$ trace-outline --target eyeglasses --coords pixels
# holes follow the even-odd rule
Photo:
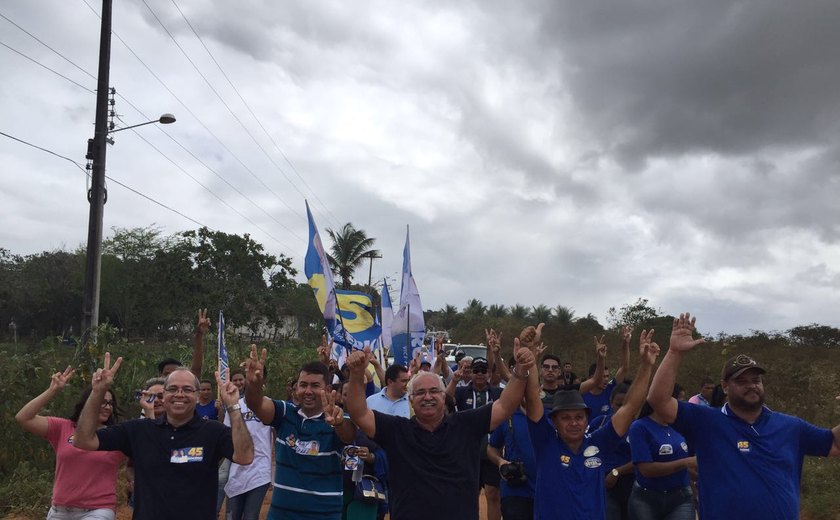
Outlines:
[[[176,394],[180,391],[186,395],[195,393],[196,389],[192,387],[185,387],[169,386],[164,389],[165,393]]]
[[[555,371],[560,369],[560,366],[555,364],[542,364],[542,368],[547,371]]]
[[[485,374],[489,371],[486,368],[482,367],[476,367],[478,368],[473,368],[472,371],[473,374]]]
[[[423,397],[427,395],[427,394],[432,397],[436,397],[442,394],[444,391],[439,388],[431,388],[429,389],[423,389],[414,391],[412,395],[415,397]]]
[[[105,401],[104,399],[100,406],[104,407],[108,406],[113,408],[115,403],[113,402],[115,401],[111,400],[106,399]]]

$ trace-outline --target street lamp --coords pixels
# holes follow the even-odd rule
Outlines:
[[[107,198],[104,184],[106,157],[106,143],[114,144],[108,136],[116,132],[154,123],[169,124],[176,122],[174,115],[167,113],[163,114],[157,119],[117,129],[106,128],[107,116],[108,92],[114,92],[109,88],[100,86],[100,92],[105,91],[104,101],[97,95],[97,109],[94,139],[88,139],[88,148],[87,159],[91,161],[91,187],[87,194],[90,205],[88,237],[86,257],[85,285],[82,321],[82,343],[86,344],[98,325],[101,265],[101,252],[103,227],[104,205]],[[102,110],[100,115],[100,105],[102,105]]]

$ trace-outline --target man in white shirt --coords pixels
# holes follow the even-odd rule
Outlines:
[[[381,391],[368,397],[367,400],[367,405],[369,409],[378,411],[385,414],[410,418],[410,410],[407,392],[407,386],[410,378],[407,370],[403,365],[395,364],[388,367],[385,373],[385,386]]]

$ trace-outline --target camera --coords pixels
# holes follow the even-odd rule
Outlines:
[[[499,469],[500,476],[510,485],[522,485],[526,484],[528,480],[523,462],[512,462],[501,465]]]

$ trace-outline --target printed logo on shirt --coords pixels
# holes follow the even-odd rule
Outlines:
[[[186,448],[174,449],[171,454],[170,462],[180,464],[182,463],[199,462],[203,461],[203,447],[184,447]]]
[[[688,452],[688,447],[685,441],[681,442],[681,448],[682,448],[684,452]]]
[[[585,449],[583,453],[584,457],[591,457],[597,455],[600,451],[598,447],[593,445],[594,446],[589,446]]]
[[[738,441],[737,444],[738,449],[742,452],[750,452],[750,445],[749,441]]]
[[[673,449],[672,445],[668,444],[664,444],[660,446],[659,451],[659,455],[672,455],[673,453]]]
[[[68,444],[73,445],[74,443],[74,439],[75,435],[73,434],[68,437],[67,442]]]
[[[295,444],[294,448],[296,453],[300,455],[317,455],[319,452],[319,444],[317,440],[308,441],[304,441],[298,440]]]
[[[254,412],[250,410],[248,410],[248,411],[242,414],[243,419],[244,421],[261,422]]]
[[[563,466],[568,467],[570,463],[571,458],[569,456],[565,455],[561,455],[560,459],[561,463]]]
[[[473,402],[473,399],[471,398],[469,398],[465,401],[467,405],[472,406]]]
[[[600,409],[601,412],[608,412],[610,408],[610,405],[608,404],[604,404],[606,405],[602,405],[602,406]]]
[[[602,464],[602,462],[600,458],[596,457],[591,457],[584,460],[584,466],[590,469],[592,469],[599,468]]]

